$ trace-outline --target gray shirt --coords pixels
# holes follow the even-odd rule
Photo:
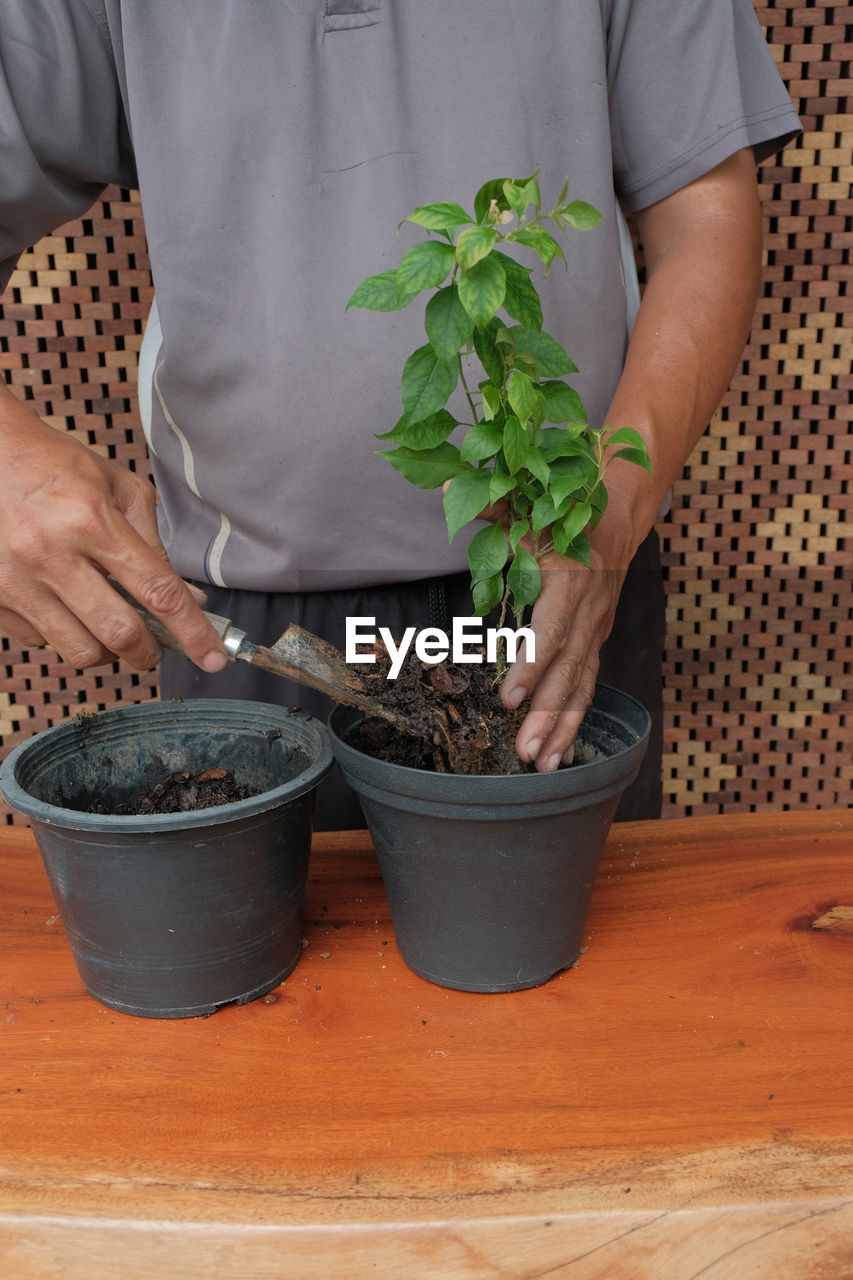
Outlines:
[[[765,159],[798,131],[798,121],[748,0],[177,0],[0,0],[0,286],[24,248],[66,220],[81,215],[108,182],[140,188],[158,304],[144,343],[139,397],[158,490],[164,541],[180,574],[242,589],[302,590],[410,579],[465,567],[465,536],[448,546],[439,493],[414,489],[372,451],[400,414],[399,379],[403,359],[425,341],[419,304],[394,316],[344,309],[360,279],[395,265],[419,232],[396,224],[417,204],[452,198],[469,205],[484,179],[538,173],[546,205],[569,178],[569,197],[590,201],[605,213],[600,227],[564,238],[568,268],[538,279],[547,329],[559,338],[581,370],[574,381],[594,422],[601,422],[619,376],[629,325],[618,210],[637,211],[685,186],[747,144]]]

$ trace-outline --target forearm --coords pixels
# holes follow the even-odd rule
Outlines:
[[[736,368],[750,330],[760,282],[761,219],[751,151],[741,152],[695,184],[640,214],[638,221],[648,264],[648,282],[627,353],[624,370],[606,420],[612,427],[633,426],[642,432],[652,459],[653,477],[629,463],[616,459],[607,475],[611,501],[595,542],[608,567],[623,568],[652,526],[663,501],[717,407]]]
[[[533,610],[532,624],[536,635],[536,662],[514,665],[504,682],[502,695],[508,707],[533,690],[531,707],[516,741],[519,755],[547,771],[571,755],[572,742],[592,696],[598,668],[598,652],[610,631],[623,580],[633,554],[651,529],[665,497],[718,404],[738,363],[754,312],[760,269],[760,216],[752,152],[741,152],[699,181],[643,212],[638,219],[650,275],[621,376],[606,422],[614,428],[634,427],[644,436],[652,460],[653,476],[627,460],[615,458],[607,472],[608,508],[589,542],[595,571],[590,573],[553,555],[544,564],[543,591]]]

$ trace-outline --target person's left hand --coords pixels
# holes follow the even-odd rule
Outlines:
[[[611,631],[621,591],[633,551],[642,539],[634,528],[632,503],[624,501],[618,491],[612,494],[602,523],[588,535],[592,568],[548,550],[537,553],[528,535],[519,544],[536,557],[541,573],[541,591],[524,626],[534,633],[534,658],[529,660],[527,642],[522,639],[516,660],[508,667],[501,688],[502,702],[513,711],[531,694],[530,706],[515,741],[516,752],[523,762],[535,762],[538,772],[549,772],[572,762],[574,739],[594,695],[600,650]],[[503,525],[506,532],[511,519],[504,499],[479,512],[479,520]],[[615,461],[613,470],[621,479],[630,474],[629,464]]]
[[[551,771],[573,759],[573,742],[585,713],[593,697],[599,665],[599,652],[611,629],[626,571],[605,568],[593,549],[593,570],[549,552],[541,559],[542,589],[528,624],[535,636],[535,661],[527,662],[523,655],[509,669],[502,686],[502,700],[509,709],[518,706],[532,690],[531,704],[516,740],[516,751],[523,761],[535,761],[538,771]]]
[[[517,660],[505,677],[501,698],[510,707],[531,693],[530,707],[517,737],[516,748],[522,760],[535,760],[538,771],[550,771],[570,757],[572,742],[594,692],[600,649],[609,634],[630,558],[654,524],[662,502],[706,426],[734,372],[750,328],[759,287],[761,255],[761,217],[753,151],[747,146],[695,181],[636,215],[639,237],[644,247],[648,279],[619,382],[604,421],[614,429],[628,425],[642,431],[653,463],[653,477],[628,462],[616,459],[608,470],[608,506],[600,524],[590,537],[592,571],[549,552],[542,560],[543,591],[533,607],[531,623],[536,639],[535,663]],[[491,510],[484,518],[500,518]]]

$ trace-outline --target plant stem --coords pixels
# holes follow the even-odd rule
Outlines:
[[[463,390],[473,418],[474,425],[479,421],[477,411],[465,377],[461,351],[457,353],[457,359],[459,370],[459,375]]]
[[[496,652],[496,666],[499,680],[505,675],[507,668],[506,647],[506,643],[503,637],[500,637]],[[505,582],[503,598],[502,598],[498,623],[498,629],[502,629],[505,623],[510,593],[509,586]]]

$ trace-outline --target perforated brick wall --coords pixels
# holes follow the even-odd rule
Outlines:
[[[853,161],[853,124],[848,96],[853,8],[827,4],[755,5],[805,127],[803,139],[761,172],[767,227],[764,293],[743,361],[724,402],[678,484],[671,515],[661,527],[667,580],[665,816],[849,805],[853,777],[851,694],[853,683],[853,520],[851,430],[853,307],[849,299]],[[0,366],[15,389],[52,423],[133,468],[147,469],[135,395],[136,363],[151,290],[141,211],[136,194],[110,191],[85,218],[61,229],[21,259],[0,314]],[[156,697],[156,672],[140,676],[118,665],[95,675],[75,672],[48,651],[23,652],[4,641],[0,674],[0,750],[71,714]]]
[[[852,7],[800,3],[755,6],[806,130],[802,139],[760,172],[767,230],[763,295],[741,367],[678,487],[671,519],[663,526],[668,598],[666,810],[672,816],[752,809],[848,806],[853,778],[851,690],[853,683],[853,523],[851,419],[853,308],[849,295],[853,164],[853,125],[848,97]]]

